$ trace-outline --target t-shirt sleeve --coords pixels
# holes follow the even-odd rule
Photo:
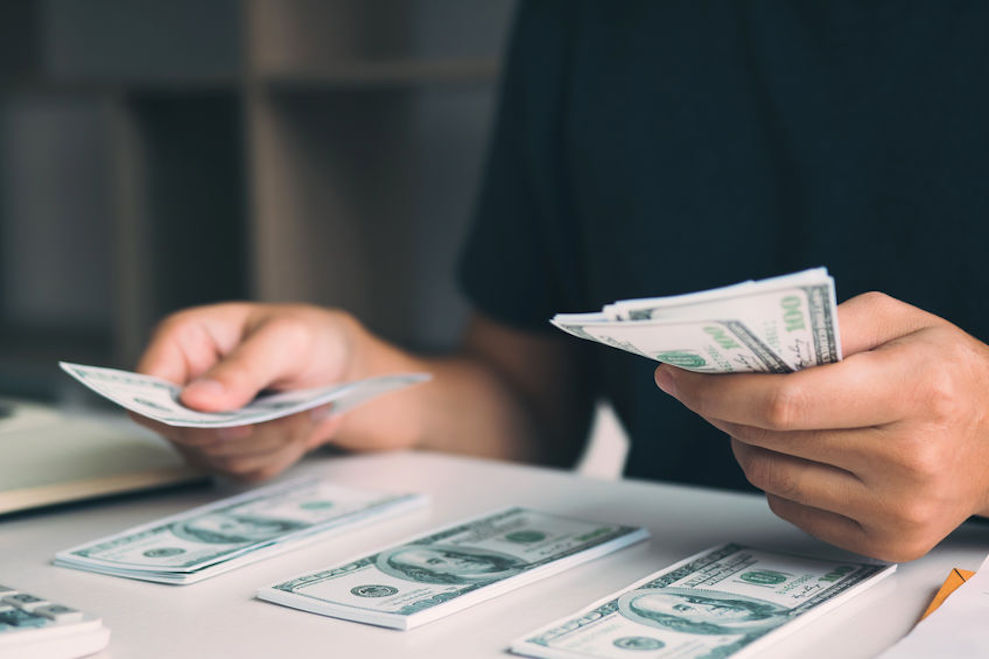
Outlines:
[[[544,2],[521,3],[517,14],[502,77],[498,109],[485,170],[475,208],[473,222],[458,263],[459,285],[474,308],[495,320],[520,329],[535,331],[553,331],[547,320],[555,313],[565,310],[559,270],[555,265],[559,245],[552,228],[560,222],[558,147],[560,136],[560,103],[564,82],[563,74],[566,39],[566,26],[561,5]]]

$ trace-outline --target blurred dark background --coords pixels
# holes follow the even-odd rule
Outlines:
[[[223,299],[294,300],[346,307],[387,338],[418,350],[439,350],[454,343],[466,313],[451,271],[468,219],[487,141],[499,60],[514,4],[505,0],[0,0],[0,394],[55,400],[73,396],[78,387],[56,369],[57,359],[131,368],[156,321],[174,309]]]

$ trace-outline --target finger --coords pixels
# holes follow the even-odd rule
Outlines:
[[[858,519],[868,512],[870,499],[868,489],[854,474],[836,467],[791,456],[748,445],[733,439],[731,444],[734,455],[750,483],[764,492],[804,505]]]
[[[243,476],[243,480],[250,482],[255,482],[267,480],[283,472],[301,459],[307,451],[306,447],[299,444],[293,444],[291,448],[275,456],[269,461],[261,467],[253,471],[248,472]]]
[[[253,481],[269,478],[284,470],[297,461],[305,454],[306,450],[304,443],[299,441],[286,444],[279,449],[270,453],[226,458],[219,458],[211,461],[215,468],[240,480]]]
[[[839,324],[843,353],[845,357],[877,347],[895,339],[944,322],[940,318],[913,306],[881,293],[869,292],[852,298],[837,306]]]
[[[717,375],[694,373],[666,365],[656,368],[656,382],[660,388],[674,396],[690,409],[702,416],[755,427],[779,430],[804,430],[865,427],[892,423],[910,414],[910,399],[889,383],[909,382],[915,360],[908,343],[890,343],[881,349],[857,353],[840,362],[782,375],[768,374],[741,374]]]
[[[191,362],[187,360],[186,353],[175,339],[171,336],[155,337],[140,359],[136,368],[137,373],[158,377],[176,384],[184,384],[193,377],[194,368]]]
[[[849,429],[790,431],[778,431],[727,422],[716,419],[707,419],[708,422],[734,439],[745,444],[812,461],[835,466],[860,476],[876,464],[877,452],[881,455],[888,441],[887,429],[873,427]]]
[[[214,474],[218,471],[211,465],[208,462],[201,452],[183,446],[178,444],[172,445],[177,452],[181,455],[187,464],[201,471]]]
[[[198,447],[203,453],[211,458],[227,458],[242,457],[270,453],[279,449],[292,439],[281,433],[268,433],[257,431],[242,439],[220,439],[216,438],[212,441]]]
[[[178,384],[184,384],[201,375],[214,364],[221,355],[230,351],[238,342],[248,314],[248,305],[230,303],[192,309],[173,314],[158,325],[136,368],[137,372],[162,378]]]
[[[181,401],[190,407],[206,411],[222,411],[239,408],[251,401],[262,390],[303,370],[307,346],[299,342],[295,333],[287,331],[283,324],[276,321],[262,324],[203,375],[189,384],[181,394]]]
[[[239,426],[224,428],[195,428],[171,426],[143,416],[133,412],[127,412],[131,419],[166,439],[173,444],[187,447],[197,450],[201,450],[205,447],[215,444],[226,443],[233,443],[247,439],[254,433],[254,425]]]
[[[240,431],[243,427],[216,430],[212,440],[200,448],[204,453],[212,457],[243,457],[274,452],[291,442],[307,442],[313,430],[313,425],[307,412],[303,412],[292,416],[250,426],[250,432],[237,437],[221,431]]]
[[[861,525],[854,520],[833,512],[822,510],[770,494],[766,497],[771,511],[776,515],[812,535],[826,542],[848,550],[871,555],[869,538]]]
[[[322,413],[320,407],[313,416],[314,427],[307,443],[307,450],[311,450],[328,442],[335,436],[342,426],[344,418],[344,414],[335,414],[329,415]]]
[[[226,444],[240,444],[252,437],[254,426],[241,426],[229,428],[213,429],[176,427],[166,426],[163,428],[154,430],[171,443],[202,452],[207,452],[210,446]]]
[[[238,456],[204,456],[211,469],[220,473],[240,478],[259,470],[271,463],[278,460],[285,447],[281,449],[261,454]]]

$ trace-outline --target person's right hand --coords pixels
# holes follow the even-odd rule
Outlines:
[[[156,330],[137,368],[138,372],[156,376],[183,386],[181,403],[201,411],[221,411],[239,408],[252,400],[261,390],[285,390],[320,386],[370,376],[360,354],[376,342],[350,314],[306,305],[227,303],[180,311],[164,320]],[[175,428],[135,415],[135,420],[169,439],[192,464],[245,480],[262,480],[281,472],[308,451],[330,440],[342,424],[342,416],[331,417],[325,407],[264,423],[223,429]]]

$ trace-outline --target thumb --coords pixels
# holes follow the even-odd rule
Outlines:
[[[853,297],[838,306],[838,318],[844,357],[860,352],[873,349],[888,342],[943,321],[936,316],[913,306],[881,293],[871,292]]]
[[[303,346],[294,343],[279,330],[279,323],[262,325],[216,364],[185,387],[180,397],[183,404],[204,411],[226,411],[244,406],[256,397],[258,393],[277,381],[295,376],[299,370],[296,357]]]

